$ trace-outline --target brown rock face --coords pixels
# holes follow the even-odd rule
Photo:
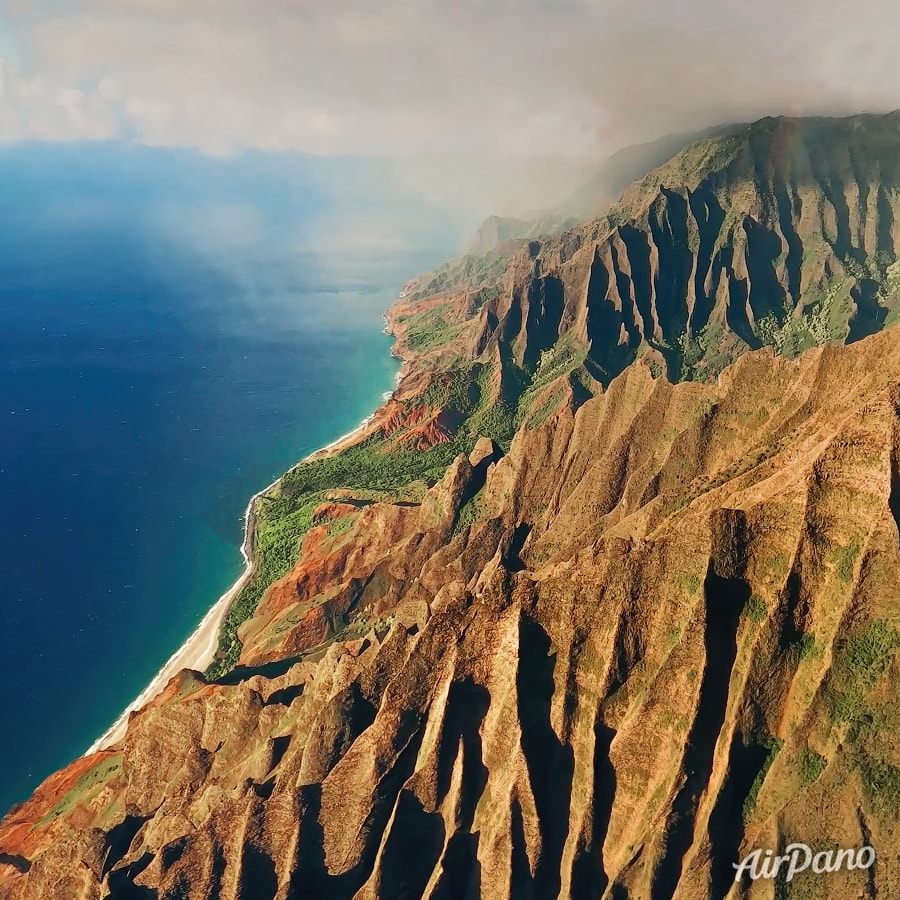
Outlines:
[[[497,341],[508,346],[516,363],[528,369],[565,334],[585,350],[594,375],[605,384],[639,358],[651,360],[673,381],[713,377],[741,353],[768,344],[790,355],[826,341],[856,340],[881,328],[900,276],[894,268],[900,236],[900,114],[886,116],[836,120],[766,119],[744,129],[697,142],[631,185],[604,216],[510,251],[502,289],[487,294],[478,311],[477,333],[469,340],[475,357]]]
[[[452,439],[452,431],[454,427],[454,416],[446,410],[438,409],[422,421],[395,438],[394,443],[395,448],[401,446],[405,449],[425,450],[438,444],[449,443]]]
[[[565,406],[538,426],[519,429],[506,456],[482,441],[415,504],[371,503],[360,509],[323,509],[292,572],[268,592],[247,629],[242,665],[219,684],[187,673],[133,720],[121,747],[71,765],[0,822],[0,898],[260,900],[367,898],[751,898],[896,896],[898,856],[900,576],[900,330],[893,328],[848,346],[817,348],[790,362],[763,350],[745,355],[713,384],[670,384],[637,362],[574,412]],[[879,861],[872,869],[735,883],[733,865],[755,848],[780,850],[797,840],[818,851],[872,845]],[[328,642],[337,615],[360,625],[358,637]],[[477,494],[477,514],[464,520],[459,513]]]

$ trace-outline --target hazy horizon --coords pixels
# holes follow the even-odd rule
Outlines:
[[[197,0],[187,8],[173,0],[54,0],[38,7],[26,0],[4,0],[0,9],[0,143],[122,140],[150,146],[193,148],[215,158],[248,152],[354,156],[387,161],[391,180],[466,222],[490,214],[521,215],[547,208],[565,198],[594,166],[621,148],[662,137],[765,116],[884,112],[900,107],[900,63],[890,38],[900,13],[884,0],[850,8],[835,1],[800,0],[788,7],[766,0],[753,4],[653,0],[637,9],[605,0],[492,0],[390,0],[377,6],[353,0],[336,9],[325,0]]]

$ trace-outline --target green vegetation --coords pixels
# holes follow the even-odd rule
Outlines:
[[[237,596],[222,625],[217,657],[205,673],[209,679],[221,678],[236,665],[242,648],[237,633],[241,624],[252,617],[269,585],[286,576],[299,558],[303,537],[313,524],[313,513],[329,492],[339,488],[348,490],[354,495],[418,502],[426,489],[441,479],[456,455],[469,453],[477,437],[484,435],[492,438],[507,451],[515,429],[514,413],[504,402],[490,403],[486,397],[491,373],[486,365],[469,371],[456,367],[435,377],[425,394],[415,402],[435,407],[454,407],[464,418],[452,441],[422,451],[401,449],[375,436],[332,457],[301,464],[284,475],[276,488],[258,500],[255,511],[254,556],[256,563],[252,578]],[[331,523],[329,535],[334,536],[351,527],[353,514]],[[478,510],[473,506],[460,513],[463,524],[476,519]]]
[[[735,361],[738,354],[733,348],[729,348],[729,339],[721,325],[717,323],[709,323],[701,334],[701,341],[704,351],[700,366],[703,376],[708,379],[716,376]],[[742,349],[742,345],[737,345]]]
[[[676,494],[665,501],[661,508],[662,514],[667,516],[679,512],[688,507],[696,495],[688,494]]]
[[[492,404],[486,403],[470,416],[459,434],[470,443],[480,436],[491,437],[505,453],[509,451],[515,430],[514,410],[502,401]]]
[[[479,312],[483,306],[489,302],[500,299],[503,293],[503,289],[501,285],[497,284],[492,284],[475,291],[471,298],[469,308],[469,315],[473,316]]]
[[[760,624],[767,616],[768,612],[766,604],[762,598],[756,594],[752,594],[745,606],[743,612],[747,619],[754,624]]]
[[[871,277],[870,270],[853,256],[846,254],[843,260],[844,267],[849,275],[858,281],[862,281]]]
[[[255,567],[251,579],[240,592],[228,612],[220,631],[218,656],[206,671],[208,679],[220,678],[235,667],[242,647],[236,632],[242,623],[252,617],[268,587],[288,574],[300,556],[302,539],[313,524],[313,514],[330,489],[347,488],[360,493],[373,492],[406,500],[421,498],[422,486],[429,486],[441,478],[448,465],[463,448],[461,439],[449,444],[438,445],[426,451],[385,451],[384,445],[372,439],[332,457],[303,464],[288,472],[271,492],[257,501],[254,540]],[[335,521],[329,529],[332,537],[352,526],[353,515]]]
[[[857,540],[853,540],[849,545],[840,547],[836,550],[835,557],[836,572],[840,580],[844,582],[848,582],[852,581],[854,566],[860,551],[860,545]]]
[[[527,425],[531,428],[537,428],[547,420],[551,414],[558,410],[565,395],[563,389],[559,389],[552,394],[546,401],[527,418]]]
[[[781,448],[776,443],[759,448],[756,452],[737,461],[730,466],[718,472],[711,480],[693,479],[691,489],[670,494],[662,506],[663,515],[668,515],[686,508],[696,498],[750,472],[778,453]],[[708,414],[714,405],[698,404],[691,414],[698,417]]]
[[[677,584],[691,594],[695,594],[700,591],[703,583],[703,579],[699,575],[687,573],[680,573],[676,578]]]
[[[883,291],[885,295],[890,295],[900,290],[900,261],[896,261],[885,266],[885,270],[883,282]]]
[[[818,779],[826,767],[827,763],[826,759],[822,756],[809,748],[806,748],[800,755],[797,762],[797,768],[802,783],[805,788]]]
[[[388,449],[386,442],[371,438],[332,457],[303,464],[292,470],[282,478],[279,491],[267,507],[272,516],[280,518],[289,513],[303,497],[313,492],[338,488],[382,490],[393,494],[418,479],[432,484],[442,477],[447,466],[462,449],[456,442],[440,444],[423,451]]]
[[[784,579],[788,573],[789,561],[787,557],[782,553],[778,553],[766,558],[765,562],[765,566],[769,572],[776,581],[780,581]]]
[[[491,402],[491,383],[494,373],[490,366],[480,365],[477,369],[475,384],[474,399],[470,405],[470,412],[457,434],[467,446],[480,436],[490,437],[507,453],[516,429],[515,414],[512,401],[500,396]],[[512,384],[511,393],[516,394],[527,381],[527,374],[508,360],[503,364],[507,382]]]
[[[480,398],[481,386],[478,380],[480,372],[476,369],[468,369],[457,366],[452,367],[436,375],[423,393],[412,400],[407,401],[407,406],[424,406],[429,408],[446,407],[462,412],[469,410]]]
[[[733,162],[744,147],[744,138],[737,134],[704,138],[685,149],[675,160],[686,181],[691,178],[695,182],[699,173],[719,172]]]
[[[680,339],[680,343],[682,352],[680,374],[680,380],[685,381],[692,381],[695,375],[695,369],[702,358],[704,353],[704,348],[698,339],[689,337],[686,332]]]
[[[767,751],[766,757],[745,799],[743,806],[743,817],[746,822],[755,808],[760,790],[771,767],[783,746],[783,740],[766,736],[763,741],[763,746]]]
[[[789,315],[778,316],[772,313],[757,320],[755,328],[756,336],[765,344],[774,348],[778,354],[791,358],[814,346],[835,342],[843,342],[849,333],[849,321],[853,313],[853,304],[850,294],[851,284],[847,279],[834,276],[826,281],[823,295],[810,304],[805,304],[801,316]]]
[[[685,332],[678,341],[681,357],[679,379],[685,381],[713,378],[735,361],[737,354],[735,347],[745,346],[730,341],[724,327],[718,321],[710,321],[694,336],[689,338]]]
[[[535,427],[545,420],[556,407],[551,405],[552,399],[546,401],[538,409],[534,409],[538,396],[554,381],[572,372],[582,365],[586,356],[586,349],[577,344],[570,332],[561,338],[549,349],[542,351],[533,373],[519,399],[515,414],[514,424],[518,426],[527,421],[530,427]]]
[[[314,510],[323,500],[322,492],[314,492],[306,495],[297,507],[281,517],[273,515],[270,506],[284,502],[279,498],[271,499],[264,497],[257,500],[254,546],[255,565],[252,577],[233,602],[220,628],[218,656],[205,672],[207,678],[213,679],[223,676],[235,666],[240,655],[241,645],[237,635],[238,627],[253,615],[265,591],[271,584],[287,575],[300,554],[300,545],[304,534],[312,527]]]
[[[440,347],[445,346],[453,341],[465,329],[465,323],[448,323],[442,318],[449,304],[436,304],[427,311],[408,319],[407,323],[406,341],[409,347],[415,352],[420,353]]]
[[[82,775],[71,789],[63,795],[42,819],[38,821],[37,825],[43,825],[71,811],[81,802],[90,800],[109,780],[119,773],[122,767],[122,753],[117,753],[100,761]]]
[[[900,729],[900,702],[894,700],[868,708],[860,713],[851,725],[848,736],[851,745],[850,759],[858,773],[868,801],[876,813],[890,820],[896,817],[896,810],[900,803],[900,769],[894,764],[896,735]]]
[[[287,575],[299,557],[303,537],[313,524],[313,514],[327,491],[337,488],[384,491],[401,499],[414,485],[435,483],[462,448],[458,442],[436,446],[426,451],[400,451],[384,452],[384,447],[371,440],[332,457],[303,464],[287,473],[276,488],[257,502],[254,541],[254,557],[256,561],[252,578],[241,591],[227,614],[220,632],[219,655],[206,672],[208,678],[219,678],[232,669],[239,658],[241,646],[237,634],[239,626],[253,615],[265,591],[271,584]],[[338,521],[333,527],[344,529],[352,525]]]
[[[868,695],[887,670],[900,643],[900,632],[882,620],[873,620],[855,631],[837,644],[825,696],[826,708],[834,721],[853,722],[865,713],[865,702]]]
[[[689,423],[692,425],[706,418],[716,408],[716,402],[714,398],[708,397],[700,400],[694,407],[689,416]]]
[[[458,512],[451,534],[452,538],[464,531],[478,520],[480,516],[480,505],[483,492],[479,491],[476,495],[469,499]]]
[[[813,658],[820,654],[820,650],[817,648],[814,636],[809,633],[804,633],[801,638],[790,645],[787,651],[788,658],[792,665],[797,665],[802,661]]]
[[[447,262],[419,281],[419,285],[410,293],[410,299],[417,300],[455,291],[476,290],[496,284],[508,268],[515,250],[501,246],[485,254],[472,254]],[[514,248],[524,242],[513,243]]]
[[[794,358],[805,350],[816,345],[804,322],[793,317],[780,318],[771,313],[755,321],[755,333],[764,345],[773,347],[778,354],[790,358]]]
[[[900,804],[900,768],[882,759],[874,757],[863,751],[858,751],[853,754],[852,761],[859,774],[866,797],[876,812],[887,817],[889,821],[895,821],[896,811]]]
[[[357,513],[349,513],[344,515],[337,517],[330,522],[327,529],[327,537],[332,538],[338,536],[347,532],[351,529],[357,517]]]
[[[855,719],[849,733],[850,740],[856,743],[871,744],[886,737],[890,739],[900,730],[900,702],[896,700],[874,706],[863,713]]]
[[[878,299],[882,306],[886,307],[889,311],[884,323],[884,327],[888,327],[900,320],[900,304],[898,300],[900,296],[900,261],[891,263],[885,261],[884,276],[879,291]]]

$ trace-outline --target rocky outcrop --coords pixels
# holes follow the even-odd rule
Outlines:
[[[438,444],[450,443],[458,418],[451,411],[439,408],[433,412],[426,418],[394,438],[393,446],[405,449],[420,450],[425,450]]]
[[[445,406],[439,383],[447,359],[467,360],[489,368],[493,394],[519,413],[519,422],[573,388],[565,403],[576,408],[582,397],[577,386],[545,379],[540,365],[568,354],[572,363],[555,374],[558,379],[583,366],[582,384],[590,395],[640,358],[671,381],[712,379],[745,352],[768,345],[785,357],[828,342],[849,343],[876,332],[900,318],[900,268],[896,257],[900,234],[900,113],[847,119],[765,119],[753,125],[721,130],[692,144],[630,186],[605,215],[551,236],[523,241],[480,262],[467,257],[420,280],[416,293],[397,302],[388,317],[400,355],[420,361],[418,393],[431,392],[436,403],[415,408],[424,417]],[[417,445],[424,448],[457,432],[447,427],[444,433],[426,434]],[[521,397],[535,381],[543,382],[521,408]],[[402,426],[402,418],[388,420],[382,434]]]

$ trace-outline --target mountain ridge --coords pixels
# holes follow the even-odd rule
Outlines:
[[[852,138],[860,121],[872,126],[836,165],[836,178],[859,177],[859,188],[846,179],[838,191],[832,178],[821,175],[821,153],[808,149],[794,119],[764,120],[743,132],[695,143],[627,189],[607,215],[518,250],[509,271],[520,273],[521,285],[512,285],[512,305],[499,298],[481,314],[487,318],[508,316],[513,305],[517,320],[524,320],[528,279],[565,308],[560,320],[567,324],[578,320],[578,340],[597,347],[593,357],[604,367],[617,356],[619,369],[646,352],[674,381],[694,373],[698,361],[710,363],[708,377],[739,352],[768,344],[790,353],[823,342],[815,327],[828,339],[857,338],[868,329],[893,320],[896,271],[887,272],[895,260],[897,163],[898,115],[842,120],[810,120],[814,130],[844,129]],[[699,348],[695,336],[710,326],[719,326],[723,333]],[[850,156],[855,150],[865,154],[866,171]],[[778,163],[771,173],[762,168],[760,156]],[[811,306],[820,302],[818,321],[810,322]],[[788,192],[784,175],[800,173]],[[760,152],[778,147],[783,147],[778,158]]]

